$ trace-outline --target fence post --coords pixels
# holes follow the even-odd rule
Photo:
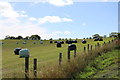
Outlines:
[[[70,62],[70,50],[68,48],[68,62]]]
[[[88,47],[88,52],[89,50],[89,43],[87,49]]]
[[[91,52],[92,50],[92,44],[91,46]]]
[[[95,47],[96,49],[96,45],[95,43]]]
[[[104,44],[105,45],[106,45],[105,41]]]
[[[37,75],[37,59],[35,57],[34,62],[34,67],[33,65],[34,69],[34,76],[36,79]]]
[[[62,61],[62,53],[59,53],[59,65],[61,65]]]
[[[104,44],[106,44],[105,41]]]
[[[98,42],[97,44],[98,48],[100,46]]]
[[[29,76],[28,78],[29,74],[29,57],[25,57],[25,76],[26,80],[29,80]]]
[[[112,41],[113,43],[113,38]]]
[[[86,52],[86,47],[84,47],[84,52]]]
[[[110,40],[109,43],[110,45]]]

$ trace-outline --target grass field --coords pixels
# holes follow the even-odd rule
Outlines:
[[[78,79],[79,77],[79,79],[82,78],[119,78],[120,80],[119,73],[119,65],[118,64],[120,60],[118,56],[120,50],[119,49],[115,49],[110,52],[108,52],[102,55],[103,56],[96,57],[94,61],[90,61],[92,62],[90,63],[89,64],[83,71],[84,72],[80,72],[79,75],[78,73],[75,79],[74,80]]]
[[[49,40],[44,41],[44,43],[42,44],[40,44],[40,41],[36,41],[35,40],[36,44],[33,44],[34,40],[31,40],[27,41],[27,44],[22,44],[23,40],[5,40],[1,41],[5,44],[2,45],[2,66],[3,78],[11,78],[15,77],[19,78],[23,78],[24,74],[21,73],[24,73],[24,58],[19,58],[19,56],[16,56],[13,51],[14,51],[14,48],[26,48],[30,50],[30,55],[31,53],[30,60],[30,66],[29,66],[31,71],[32,71],[33,65],[33,59],[36,58],[38,59],[38,70],[41,69],[46,66],[46,67],[50,67],[49,66],[54,64],[58,64],[58,60],[59,54],[61,51],[63,54],[63,60],[62,58],[63,63],[67,61],[67,50],[68,44],[62,44],[62,48],[57,48],[55,43],[51,44],[50,45]],[[83,47],[88,45],[89,44],[94,46],[93,47],[94,49],[95,44],[98,42],[102,45],[105,40],[105,42],[109,42],[107,41],[114,39],[112,38],[105,38],[104,37],[104,41],[98,41],[93,41],[93,39],[87,39],[87,43],[88,44],[84,44],[81,43],[81,39],[78,40],[78,43],[76,43],[77,49],[77,53],[83,52]],[[19,42],[19,44],[16,44],[16,42]],[[72,56],[71,57],[74,55],[71,53]]]

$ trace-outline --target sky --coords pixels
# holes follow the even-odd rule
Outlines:
[[[24,37],[27,36],[32,36],[30,35],[36,34],[40,35],[42,39],[47,39],[54,38],[52,39],[65,38],[83,38],[90,37],[95,34],[100,34],[101,36],[105,35],[109,36],[109,33],[114,32],[118,32],[118,2],[110,2],[107,0],[102,0],[102,2],[76,2],[72,0],[49,0],[46,2],[47,1],[35,2],[1,2],[0,0],[0,39],[6,38],[4,37],[7,35],[14,36],[18,37],[16,36],[20,35]]]

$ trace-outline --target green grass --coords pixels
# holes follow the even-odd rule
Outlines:
[[[118,61],[120,61],[118,57],[118,50],[113,50],[113,51],[105,53],[101,56],[97,57],[96,57],[94,61],[89,63],[89,64],[83,71],[78,74],[77,75],[75,78],[75,79],[86,78],[119,78],[120,80],[120,77],[118,75]]]
[[[2,47],[2,64],[3,74],[3,78],[9,78],[16,77],[21,78],[25,75],[21,73],[24,73],[24,58],[19,58],[19,56],[14,55],[14,51],[13,53],[14,48],[23,47],[21,48],[26,48],[30,50],[31,57],[30,58],[30,69],[32,72],[33,66],[33,59],[36,58],[38,59],[38,70],[40,69],[41,71],[42,67],[48,67],[54,64],[58,64],[58,56],[61,51],[63,54],[63,60],[62,58],[63,63],[67,62],[67,50],[68,44],[64,44],[63,43],[62,48],[56,48],[56,44],[55,43],[51,44],[50,45],[49,41],[44,41],[44,44],[40,44],[40,41],[36,41],[37,43],[38,44],[33,44],[34,40],[31,40],[27,41],[27,44],[22,44],[23,40],[3,40],[4,43]],[[78,40],[78,43],[76,44],[77,48],[77,53],[79,53],[83,52],[83,48],[85,45],[86,47],[88,43],[89,44],[94,46],[98,41],[93,41],[93,39],[87,39],[87,44],[83,44],[82,45],[81,40]],[[105,40],[98,43],[103,44],[104,41],[106,42],[109,42],[107,41],[112,40],[112,38],[107,38],[103,39]],[[19,42],[19,44],[16,44],[16,42]],[[73,55],[72,53],[71,58]]]

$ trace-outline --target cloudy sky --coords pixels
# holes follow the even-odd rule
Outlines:
[[[42,0],[38,2],[14,2],[16,1],[10,2],[0,2],[0,39],[6,38],[5,37],[6,35],[15,36],[22,35],[23,37],[33,35],[31,34],[36,34],[40,35],[43,39],[55,38],[53,39],[62,38],[80,38],[89,37],[97,33],[101,35],[109,35],[110,32],[118,31],[118,4],[117,0],[96,0],[100,2],[82,2],[82,0],[78,2],[79,1],[76,2],[72,0]],[[117,1],[115,2],[108,2],[110,1]]]

